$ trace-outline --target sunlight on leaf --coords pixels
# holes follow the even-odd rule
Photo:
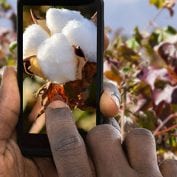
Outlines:
[[[162,8],[165,2],[165,0],[150,0],[150,4],[154,5],[158,8]]]

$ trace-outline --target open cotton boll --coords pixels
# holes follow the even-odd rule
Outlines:
[[[33,24],[26,28],[25,32],[23,34],[23,58],[29,57],[30,56],[37,55],[37,49],[41,43],[49,37],[48,33],[40,26],[36,24]]]
[[[76,61],[74,51],[72,47],[65,36],[64,35],[60,33],[56,33],[46,40],[41,44],[38,50],[37,56],[39,64],[44,74],[50,81],[60,83],[65,83],[69,81],[72,81],[76,79],[76,66],[77,62]]]
[[[68,21],[75,19],[78,20],[82,20],[84,18],[80,13],[79,11],[74,11],[66,9],[61,9],[51,8],[47,11],[46,16],[46,23],[52,34],[54,33],[58,33],[62,31],[63,27],[68,23]]]
[[[63,29],[62,32],[68,39],[71,44],[72,45],[76,45],[80,46],[88,60],[91,61],[96,62],[96,58],[97,52],[96,53],[97,47],[97,30],[95,25],[92,21],[85,19],[81,21],[73,20],[69,22],[68,23]]]

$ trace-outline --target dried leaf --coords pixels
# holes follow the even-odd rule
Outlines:
[[[113,69],[112,71],[108,71],[104,72],[105,77],[109,79],[118,83],[119,86],[123,80],[123,79],[120,74],[119,72],[119,74],[114,72]]]
[[[24,69],[27,74],[32,75],[36,75],[44,79],[46,79],[46,78],[41,69],[38,63],[37,58],[36,56],[32,56],[30,57],[29,57],[23,60],[24,65]]]
[[[91,18],[92,21],[96,24],[97,24],[97,12],[95,13],[94,14]]]
[[[82,72],[82,80],[78,80],[66,83],[64,86],[65,92],[68,98],[68,100],[70,107],[74,107],[76,106],[82,109],[83,108],[90,106],[94,106],[95,100],[96,97],[95,96],[92,100],[92,104],[88,104],[87,101],[90,99],[91,95],[95,95],[96,89],[93,89],[93,88],[96,83],[96,63],[92,62],[87,62]]]
[[[46,20],[44,19],[42,19],[38,17],[37,16],[33,11],[31,8],[30,11],[31,17],[34,23],[40,25],[44,30],[48,32],[48,34],[50,34],[50,30],[48,28],[46,24]]]
[[[177,85],[177,74],[173,68],[169,67],[167,68],[169,80],[172,85]]]
[[[77,79],[81,80],[82,78],[82,71],[87,61],[83,52],[79,46],[73,46],[76,57],[77,63],[76,80]]]
[[[163,8],[164,8],[168,9],[171,16],[175,15],[174,14],[173,6],[174,7],[176,3],[176,0],[166,0],[164,4],[163,3]]]

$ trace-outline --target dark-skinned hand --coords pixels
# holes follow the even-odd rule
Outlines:
[[[135,129],[127,134],[122,145],[121,140],[121,136],[117,122],[112,118],[107,119],[108,124],[98,126],[92,129],[88,134],[86,138],[86,142],[83,141],[73,121],[71,111],[65,103],[58,101],[51,103],[46,110],[46,120],[47,132],[49,139],[54,161],[49,158],[27,158],[22,155],[16,141],[16,136],[15,129],[18,119],[20,107],[20,101],[17,83],[16,73],[13,68],[7,68],[4,73],[0,93],[0,177],[96,177],[163,177],[177,177],[177,161],[173,160],[166,161],[159,166],[158,167],[157,160],[155,142],[153,136],[148,130],[142,129]],[[105,116],[112,117],[118,112],[118,107],[116,103],[115,91],[114,87],[107,85],[100,101],[100,107]]]

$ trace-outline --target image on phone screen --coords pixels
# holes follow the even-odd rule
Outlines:
[[[91,5],[71,6],[39,6],[23,5],[23,68],[24,66],[23,75],[23,128],[25,133],[36,134],[46,134],[45,117],[45,111],[48,105],[53,101],[60,100],[66,103],[71,109],[77,128],[86,132],[96,125],[96,110],[97,86],[98,84],[97,79],[97,14],[96,6]]]

